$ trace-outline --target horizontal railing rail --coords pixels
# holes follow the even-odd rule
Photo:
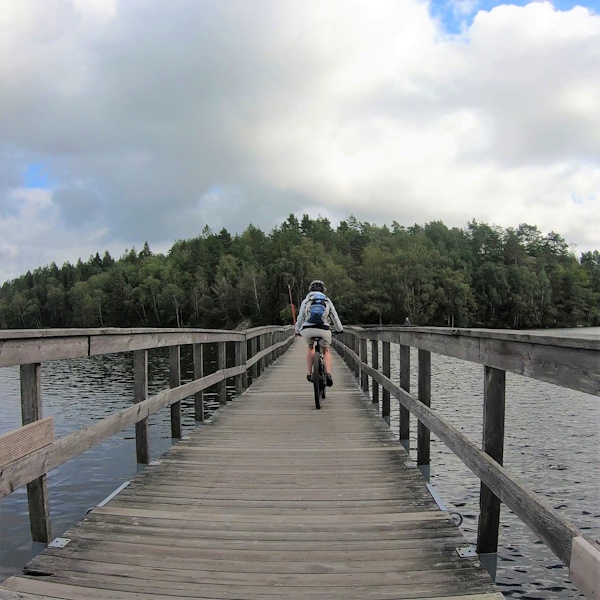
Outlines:
[[[379,402],[379,386],[383,389],[381,415],[390,425],[390,395],[397,399],[400,405],[399,437],[404,446],[409,449],[409,413],[418,418],[417,463],[427,475],[429,468],[430,431],[434,433],[481,481],[480,504],[477,550],[480,555],[497,553],[500,509],[500,502],[504,502],[550,549],[570,570],[571,581],[588,597],[595,599],[600,592],[600,547],[523,484],[503,466],[505,382],[505,372],[508,371],[595,395],[600,395],[600,340],[593,337],[570,337],[515,333],[492,330],[466,330],[431,328],[346,327],[344,333],[334,340],[334,346],[360,380],[363,390],[368,393],[370,376],[374,402]],[[484,366],[484,416],[482,449],[438,415],[430,407],[431,352],[479,363]],[[410,346],[419,350],[418,397],[410,394]],[[390,342],[400,345],[400,385],[395,385],[390,378]],[[379,370],[378,342],[382,343],[382,371]],[[367,344],[370,340],[372,366],[367,365]]]
[[[228,379],[235,378],[235,391],[239,394],[248,387],[248,372],[254,381],[265,368],[284,352],[293,340],[293,326],[265,326],[246,331],[114,329],[90,330],[21,330],[0,332],[0,366],[20,366],[23,427],[0,436],[2,451],[0,455],[0,499],[27,484],[32,541],[47,543],[51,540],[46,476],[49,472],[132,425],[136,425],[136,451],[138,463],[147,464],[149,460],[148,416],[171,406],[171,432],[173,438],[181,438],[181,400],[194,396],[195,421],[205,421],[203,390],[218,385],[219,404],[227,403],[225,383]],[[46,431],[42,442],[36,440],[31,434],[34,424],[52,420],[42,419],[41,362],[95,356],[116,352],[134,352],[134,397],[132,406],[114,413],[91,425],[57,439],[53,439],[53,427]],[[169,346],[170,388],[148,398],[148,350]],[[193,345],[193,381],[181,385],[180,347]],[[204,344],[217,344],[217,371],[203,375],[203,348]],[[226,346],[229,342],[235,344],[235,366],[226,368]]]

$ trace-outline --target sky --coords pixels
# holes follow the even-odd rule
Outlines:
[[[379,225],[396,222],[406,226],[442,220],[447,226],[465,228],[470,220],[506,228],[525,223],[562,235],[576,254],[600,248],[600,0],[564,0],[503,3],[492,0],[93,0],[0,0],[0,284],[43,265],[77,261],[107,250],[116,258],[147,241],[154,252],[166,252],[175,241],[199,236],[205,226],[240,234],[250,223],[268,232],[292,214],[328,217],[334,226],[350,216]]]

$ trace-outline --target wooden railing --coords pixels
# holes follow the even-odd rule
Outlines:
[[[203,390],[217,384],[219,404],[226,404],[226,379],[235,378],[235,387],[238,394],[248,387],[248,375],[254,380],[278,357],[286,350],[294,338],[292,327],[265,326],[242,331],[178,329],[96,329],[0,331],[0,367],[20,366],[22,418],[23,427],[0,436],[0,499],[27,484],[27,489],[32,541],[50,543],[51,531],[46,477],[47,473],[135,423],[137,462],[146,465],[149,461],[148,416],[170,405],[172,438],[182,438],[181,413],[181,400],[193,396],[195,421],[205,421]],[[41,364],[46,361],[76,358],[123,352],[134,352],[134,392],[133,405],[82,429],[58,439],[54,439],[52,418],[42,419]],[[148,398],[148,349],[169,347],[169,389]],[[183,345],[191,345],[193,350],[193,380],[181,386],[181,369],[180,350]],[[203,351],[206,344],[217,344],[217,371],[205,376],[203,372]],[[234,367],[226,368],[226,347],[233,342],[235,350]]]
[[[399,401],[399,441],[409,450],[410,412],[418,418],[417,443],[417,463],[426,474],[430,463],[430,432],[434,433],[481,480],[477,549],[479,555],[497,553],[500,510],[500,503],[504,502],[569,568],[571,581],[589,598],[597,598],[600,593],[600,547],[523,485],[503,467],[505,395],[505,375],[507,371],[595,395],[600,397],[600,339],[589,336],[571,337],[516,333],[508,331],[434,328],[377,327],[371,328],[346,327],[345,332],[334,339],[334,346],[357,376],[364,391],[368,394],[370,377],[373,402],[379,402],[379,386],[382,390],[381,417],[390,425],[390,395]],[[431,409],[431,352],[483,364],[483,441],[481,449]],[[418,389],[416,397],[410,393],[410,347],[418,348]],[[390,380],[390,343],[399,344],[399,387]],[[382,369],[379,369],[379,342],[382,348]],[[371,345],[371,366],[367,362],[369,341]]]

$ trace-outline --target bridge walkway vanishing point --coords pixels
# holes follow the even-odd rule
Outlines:
[[[148,466],[133,482],[105,505],[95,508],[85,519],[62,535],[71,541],[63,548],[48,548],[27,565],[23,575],[9,578],[0,588],[0,599],[13,600],[97,598],[151,600],[182,598],[245,599],[272,598],[350,599],[451,598],[455,600],[499,600],[503,598],[475,557],[460,558],[456,548],[469,546],[447,512],[440,511],[428,490],[424,479],[368,400],[343,362],[334,355],[334,387],[329,389],[321,410],[315,410],[311,386],[305,381],[304,342],[298,339],[289,351],[268,368],[256,383],[162,456],[158,464]]]

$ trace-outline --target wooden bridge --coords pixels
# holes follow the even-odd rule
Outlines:
[[[421,598],[465,600],[502,600],[500,594],[446,511],[437,506],[422,475],[388,427],[390,393],[419,416],[419,464],[427,462],[429,429],[449,444],[466,463],[482,461],[474,470],[497,493],[482,485],[481,545],[493,543],[496,508],[501,499],[524,506],[519,516],[537,532],[545,525],[542,538],[548,545],[567,544],[560,557],[571,568],[571,578],[590,599],[600,594],[600,553],[597,546],[516,483],[491,456],[499,442],[475,451],[451,430],[444,431],[428,407],[427,355],[419,366],[419,398],[389,380],[389,337],[400,332],[353,329],[337,345],[339,353],[353,366],[354,373],[335,356],[333,382],[321,411],[316,411],[304,373],[304,342],[293,343],[290,328],[264,328],[245,333],[84,331],[55,336],[33,332],[0,336],[0,365],[21,364],[23,413],[30,424],[0,438],[0,497],[28,483],[33,538],[51,540],[45,473],[123,428],[136,422],[138,462],[148,462],[147,415],[170,405],[173,437],[181,437],[181,398],[195,396],[198,427],[105,504],[96,509],[0,587],[0,599],[88,598],[153,600],[179,598],[291,598],[364,599]],[[54,441],[50,420],[42,419],[39,364],[44,360],[102,353],[109,351],[135,352],[136,405],[83,430]],[[566,346],[563,375],[545,374],[531,341],[513,340],[528,345],[531,374],[589,388],[598,395],[598,374],[588,368],[598,357],[598,348],[584,341]],[[171,349],[171,389],[147,399],[147,348],[168,345]],[[195,381],[180,386],[179,346],[186,342],[194,345]],[[204,421],[202,390],[218,382],[222,405],[209,422]],[[202,343],[218,343],[219,370],[205,377],[201,371]],[[412,331],[403,339],[430,348],[443,333]],[[496,366],[486,373],[488,402],[502,394]],[[378,372],[378,351],[373,347],[372,366],[366,365],[366,340],[383,340],[383,369]],[[234,376],[239,396],[229,403],[224,399],[225,381]],[[383,388],[381,411],[365,393],[370,378],[372,388]],[[235,344],[235,366],[226,369],[226,343]],[[488,350],[484,362],[494,364],[507,348],[505,339],[498,354]],[[473,349],[473,334],[465,333],[466,347]],[[450,355],[454,341],[450,337],[443,346]],[[499,413],[488,407],[497,428]]]

